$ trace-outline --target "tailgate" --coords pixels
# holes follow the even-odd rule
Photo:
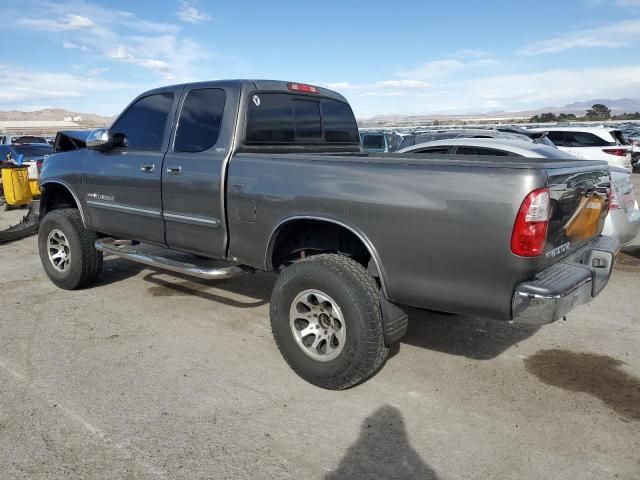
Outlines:
[[[552,263],[585,245],[592,239],[601,233],[608,213],[608,190],[610,186],[609,169],[605,166],[595,166],[595,167],[548,169],[548,184],[551,195],[551,214],[544,254],[546,263]]]

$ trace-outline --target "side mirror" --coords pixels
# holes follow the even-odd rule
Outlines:
[[[87,137],[86,140],[86,145],[88,149],[100,151],[107,151],[113,148],[113,137],[109,129],[105,128],[94,129]]]

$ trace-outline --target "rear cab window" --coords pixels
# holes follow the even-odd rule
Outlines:
[[[345,102],[323,97],[313,97],[287,93],[258,92],[251,95],[248,107],[245,140],[248,145],[267,145],[342,144],[359,145],[360,141],[356,121],[350,106]]]

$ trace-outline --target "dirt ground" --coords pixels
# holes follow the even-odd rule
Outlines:
[[[263,273],[217,282],[196,281],[150,270],[115,258],[106,258],[103,277],[96,287],[74,292],[59,290],[44,276],[37,253],[35,237],[0,246],[0,479],[90,478],[335,479],[365,478],[476,479],[640,479],[640,241],[625,250],[606,290],[590,304],[577,308],[567,319],[538,329],[526,329],[482,319],[412,310],[408,334],[379,373],[365,384],[343,392],[324,391],[303,382],[289,370],[272,341],[268,319],[269,296],[275,276]],[[21,212],[0,212],[0,228],[16,221]]]

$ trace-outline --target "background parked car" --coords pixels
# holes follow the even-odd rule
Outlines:
[[[35,143],[33,144],[24,144],[0,145],[0,158],[3,162],[10,161],[16,162],[22,154],[23,158],[23,161],[27,163],[35,163],[40,171],[43,163],[47,156],[53,153],[53,147],[47,143]]]
[[[20,135],[16,136],[10,135],[0,135],[0,144],[9,145],[21,144],[34,143],[40,143],[44,144],[48,143],[47,139],[41,136],[25,135]]]
[[[577,159],[563,150],[519,140],[457,138],[420,144],[399,151],[399,153],[418,153],[439,155],[454,154],[506,156],[511,157],[517,156],[535,158],[564,159]],[[612,183],[611,200],[609,211],[602,234],[615,237],[622,246],[629,243],[640,233],[640,210],[636,199],[630,172],[626,169],[610,167]]]
[[[550,146],[531,142],[522,139],[504,138],[452,138],[444,140],[440,140],[422,143],[399,150],[398,153],[451,154],[524,157],[535,158],[568,159],[575,159],[575,157],[566,152]]]
[[[398,148],[400,150],[419,144],[435,141],[456,138],[492,138],[508,140],[518,140],[530,143],[536,142],[531,136],[544,138],[544,132],[540,133],[536,132],[527,132],[526,130],[515,127],[505,127],[502,129],[490,129],[472,128],[422,131],[407,135],[403,139]],[[549,146],[554,147],[553,143],[546,140],[542,140],[535,143],[547,144]]]
[[[379,132],[361,132],[360,135],[363,151],[373,153],[379,153],[392,152],[396,151],[399,146],[403,138],[398,135],[393,133]]]
[[[612,166],[631,170],[631,156],[633,148],[624,137],[622,130],[604,127],[545,127],[531,129],[532,132],[547,132],[547,138],[560,149],[582,159],[607,161]]]

